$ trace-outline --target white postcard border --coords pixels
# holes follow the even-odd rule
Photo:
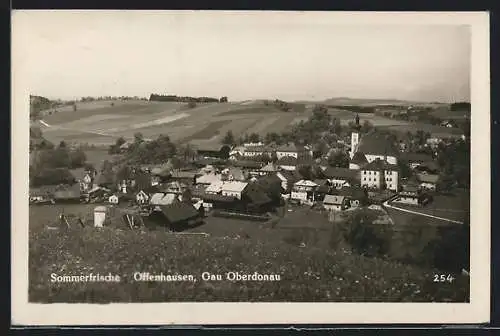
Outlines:
[[[471,131],[472,143],[471,162],[471,299],[469,304],[461,303],[151,303],[95,304],[40,304],[28,303],[28,200],[29,124],[29,100],[30,74],[23,58],[23,53],[28,52],[26,43],[31,29],[36,29],[37,15],[44,11],[14,11],[12,18],[12,120],[11,124],[12,154],[12,224],[11,272],[12,286],[12,325],[107,325],[236,324],[257,324],[372,323],[481,323],[489,321],[490,303],[490,162],[489,16],[487,12],[411,13],[348,12],[338,13],[302,12],[265,12],[241,13],[237,15],[258,15],[264,20],[311,20],[317,23],[334,21],[339,24],[409,24],[470,25],[472,34],[471,87],[472,122]],[[214,20],[224,12],[203,12],[199,14]],[[123,15],[135,15],[135,11],[125,11]],[[121,15],[117,12],[109,11],[115,15]]]

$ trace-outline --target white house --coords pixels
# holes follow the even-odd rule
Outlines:
[[[146,204],[149,200],[149,196],[142,190],[136,194],[136,202],[139,204]]]
[[[216,181],[211,184],[205,189],[205,193],[210,194],[218,194],[222,192],[222,187],[224,183],[223,181]]]
[[[119,202],[119,197],[116,195],[112,195],[108,198],[108,202],[112,204],[118,204]]]
[[[344,210],[348,208],[349,201],[348,200],[345,196],[335,195],[325,195],[323,202],[323,206],[326,210],[331,211],[340,211]]]
[[[390,190],[397,191],[399,187],[399,176],[398,167],[382,160],[378,159],[364,166],[361,170],[361,186],[371,188],[381,189],[385,183],[386,188]]]
[[[242,199],[242,194],[246,187],[247,187],[248,183],[244,182],[236,181],[227,181],[229,182],[224,182],[221,187],[221,193],[223,196],[227,196],[234,197],[238,199]]]
[[[298,200],[302,202],[307,202],[311,194],[312,196],[314,191],[318,186],[319,185],[312,181],[308,180],[301,180],[297,182],[296,182],[293,187],[291,193],[290,198],[296,200]]]
[[[265,154],[270,154],[270,150],[266,147],[261,144],[257,144],[257,145],[246,146],[244,151],[243,154],[244,157],[252,157],[259,156]]]
[[[287,144],[281,146],[277,148],[276,153],[278,160],[287,156],[295,158],[295,159],[310,158],[312,157],[312,150],[309,146],[305,146],[292,144]]]

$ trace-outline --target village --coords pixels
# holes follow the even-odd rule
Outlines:
[[[154,228],[159,226],[176,231],[183,231],[203,224],[204,218],[211,216],[263,222],[278,221],[286,222],[287,213],[307,208],[323,213],[331,221],[340,221],[351,211],[362,208],[371,210],[377,216],[376,224],[394,225],[394,221],[387,208],[419,214],[422,210],[423,220],[433,218],[442,223],[459,223],[464,222],[427,213],[425,208],[432,208],[433,201],[442,187],[442,172],[436,160],[437,148],[459,140],[465,140],[465,135],[457,136],[429,137],[422,142],[419,153],[409,151],[410,144],[401,140],[397,141],[372,127],[368,132],[364,129],[357,113],[350,125],[350,133],[344,138],[339,138],[322,153],[317,154],[317,146],[313,144],[248,142],[237,145],[226,144],[198,147],[181,166],[173,163],[171,158],[160,164],[123,164],[118,168],[112,168],[107,172],[87,168],[74,185],[44,186],[30,189],[30,204],[49,206],[56,204],[81,203],[96,204],[92,220],[78,218],[81,225],[92,222],[94,226],[101,227],[118,213],[126,225],[133,229],[155,223]],[[346,162],[332,166],[328,159],[333,156],[344,158]],[[124,142],[117,150],[125,153],[131,146],[130,142]],[[61,213],[58,219],[68,226],[67,214]],[[457,181],[448,181],[447,189]]]

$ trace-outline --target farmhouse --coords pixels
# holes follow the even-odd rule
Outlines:
[[[248,183],[236,181],[230,181],[228,182],[223,182],[222,186],[221,187],[221,193],[223,196],[227,196],[234,197],[240,200],[242,199],[242,194],[246,187],[247,187]]]
[[[419,205],[419,201],[420,193],[417,185],[406,185],[403,189],[398,195],[398,196],[393,202],[401,203],[405,204],[414,205]]]
[[[338,191],[338,195],[341,195],[346,197],[349,201],[351,207],[357,207],[361,205],[367,198],[367,196],[366,192],[362,188],[354,187],[345,187]]]
[[[417,174],[417,178],[420,184],[420,188],[427,190],[434,191],[437,189],[437,185],[439,182],[439,175],[435,174]]]
[[[277,164],[280,169],[290,171],[294,171],[297,169],[298,161],[295,157],[291,156],[283,156],[278,160]]]
[[[108,198],[108,202],[111,204],[119,204],[119,199],[118,195],[114,194],[112,195]]]
[[[278,160],[284,157],[293,157],[296,159],[312,158],[312,150],[309,146],[305,146],[292,144],[286,144],[277,148],[276,153]]]
[[[172,228],[178,228],[182,227],[191,226],[197,224],[200,220],[199,212],[195,209],[193,205],[181,202],[178,202],[167,205],[160,206],[161,211],[166,221],[166,225]]]
[[[309,201],[312,198],[314,198],[314,192],[318,186],[317,184],[312,181],[308,180],[298,180],[293,186],[290,197],[292,200],[296,200],[301,202],[302,203]]]
[[[196,183],[197,172],[191,171],[179,171],[175,170],[177,171],[173,171],[169,179],[171,181],[176,181],[185,183],[189,184],[193,184]]]
[[[260,169],[261,175],[265,175],[275,173],[279,171],[280,170],[279,166],[271,162],[265,166]]]
[[[74,184],[73,186],[68,187],[64,189],[58,190],[54,192],[54,201],[57,203],[75,203],[80,202],[81,197],[81,193],[80,188],[78,184]]]
[[[326,210],[331,211],[341,211],[347,209],[349,205],[349,203],[348,199],[344,196],[337,195],[333,195],[327,194],[329,195],[326,195],[323,201],[323,206]]]
[[[149,204],[153,206],[169,205],[177,201],[179,201],[178,196],[177,194],[173,193],[156,193],[151,196],[151,197],[149,201]]]
[[[142,190],[140,190],[135,196],[136,202],[139,204],[146,204],[149,200],[149,195],[147,194]]]
[[[398,167],[395,165],[379,159],[376,159],[363,167],[361,170],[361,186],[364,187],[380,189],[386,187],[387,189],[397,191],[399,186],[399,178]]]
[[[348,187],[354,184],[359,178],[359,171],[351,169],[345,168],[329,167],[323,171],[323,175],[327,178],[330,184],[335,188],[340,189],[344,187]]]
[[[212,209],[222,209],[226,210],[233,209],[238,205],[239,200],[234,197],[228,196],[224,196],[220,194],[213,194],[205,193],[200,196],[203,203],[203,207],[205,211],[209,211]]]
[[[241,154],[245,157],[254,157],[264,155],[271,155],[272,151],[271,148],[268,147],[261,144],[251,145],[246,144],[248,145],[245,145],[245,151]]]
[[[246,150],[245,146],[236,146],[230,151],[229,155],[229,159],[232,160],[236,160],[244,156],[244,154]]]

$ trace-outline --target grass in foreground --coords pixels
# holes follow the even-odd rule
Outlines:
[[[468,278],[460,277],[451,283],[433,283],[435,272],[374,258],[363,257],[342,249],[335,251],[311,247],[306,248],[245,238],[181,236],[162,231],[138,232],[109,228],[97,229],[89,227],[67,231],[38,228],[30,232],[29,260],[29,302],[85,302],[89,303],[128,302],[217,301],[292,301],[313,302],[322,301],[345,302],[422,302],[445,301],[468,302]],[[275,274],[281,275],[281,282],[208,282],[200,280],[202,271],[220,275],[229,272]],[[108,274],[108,272],[122,276],[121,283],[50,283],[51,272],[61,275]],[[197,282],[134,282],[133,277],[134,272],[191,274],[197,278]]]

